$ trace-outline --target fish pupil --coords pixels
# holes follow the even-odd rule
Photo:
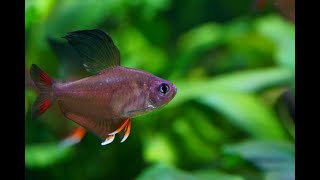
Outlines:
[[[166,84],[164,83],[160,85],[159,90],[162,94],[166,94],[169,90],[169,86]]]

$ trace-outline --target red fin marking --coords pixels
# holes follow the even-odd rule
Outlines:
[[[53,90],[53,85],[55,82],[49,75],[40,69],[37,65],[33,64],[30,69],[30,76],[39,91],[39,95],[34,103],[33,102],[31,116],[32,114],[32,119],[36,119],[47,110],[51,106],[55,99],[54,88]]]
[[[48,100],[44,100],[39,109],[40,113],[42,113],[46,111],[50,106],[50,101]]]
[[[40,72],[40,76],[41,80],[45,85],[50,86],[52,85],[52,81],[50,77],[48,76],[49,75],[44,72]]]

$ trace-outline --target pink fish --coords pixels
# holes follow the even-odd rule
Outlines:
[[[121,141],[122,143],[128,138],[131,128],[131,119],[135,117],[149,112],[165,105],[173,99],[177,91],[176,87],[172,83],[144,71],[120,66],[120,55],[119,51],[108,34],[100,30],[86,30],[71,32],[65,36],[69,43],[79,54],[84,61],[84,67],[90,72],[95,73],[94,75],[75,81],[65,83],[54,80],[37,66],[33,64],[30,69],[30,74],[32,79],[39,90],[39,95],[32,107],[32,117],[37,118],[42,114],[56,101],[65,117],[73,121],[103,139],[102,146],[111,143],[114,139],[117,133],[124,131],[124,135]],[[77,133],[81,137],[85,132],[81,127]]]

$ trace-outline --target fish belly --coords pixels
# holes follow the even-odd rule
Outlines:
[[[115,111],[110,102],[110,97],[95,94],[91,95],[90,94],[84,95],[80,93],[69,94],[63,95],[58,98],[58,102],[61,109],[65,117],[75,122],[81,126],[89,130],[98,136],[102,138],[108,137],[108,134],[112,132],[117,129],[125,119],[119,112]]]

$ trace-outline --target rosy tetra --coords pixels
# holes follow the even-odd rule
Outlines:
[[[40,92],[38,97],[32,107],[32,114],[33,118],[37,118],[42,114],[55,102],[57,102],[64,116],[103,139],[102,146],[111,143],[114,139],[117,133],[124,131],[124,135],[121,141],[122,143],[128,138],[131,128],[131,119],[139,115],[142,115],[165,105],[173,99],[177,91],[175,85],[168,81],[141,70],[120,66],[120,52],[109,35],[103,31],[96,29],[93,30],[83,30],[68,33],[65,37],[70,45],[77,51],[84,62],[84,66],[87,71],[94,73],[94,75],[78,80],[71,82],[60,82],[53,79],[36,65],[32,65],[30,71],[31,78]]]

